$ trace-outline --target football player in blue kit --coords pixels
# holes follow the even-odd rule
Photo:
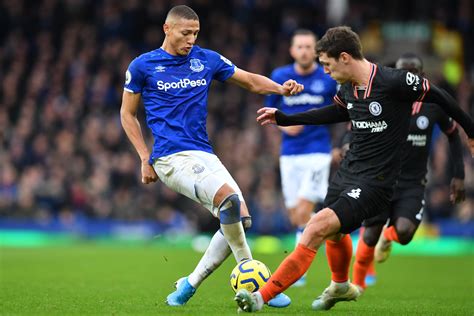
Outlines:
[[[213,79],[234,83],[252,92],[262,94],[279,94],[287,96],[299,93],[303,90],[303,86],[292,79],[279,84],[263,76],[247,72],[236,67],[228,59],[213,51],[194,45],[200,28],[198,15],[190,8],[183,5],[172,7],[168,13],[163,28],[165,35],[162,47],[141,55],[133,60],[127,69],[121,111],[121,119],[124,130],[135,148],[141,160],[142,183],[147,184],[160,180],[171,189],[188,197],[201,204],[220,220],[220,230],[215,233],[208,248],[193,272],[186,277],[180,278],[176,283],[176,291],[167,296],[166,303],[172,306],[183,306],[192,296],[203,280],[213,272],[232,252],[237,262],[246,259],[251,259],[252,255],[246,240],[244,229],[250,227],[251,219],[240,189],[226,169],[214,153],[208,139],[206,128],[208,92]],[[137,116],[140,100],[143,100],[146,117],[146,122],[154,137],[153,149],[151,154],[145,143]],[[270,306],[283,307],[290,304],[290,299],[284,294],[276,297]]]
[[[298,244],[303,230],[316,207],[316,203],[322,203],[327,192],[331,161],[331,141],[328,127],[312,125],[296,125],[294,126],[278,126],[282,133],[281,144],[280,169],[282,190],[290,222],[296,229],[296,245]],[[275,82],[283,83],[291,77],[305,86],[305,91],[297,96],[290,96],[270,95],[266,97],[265,105],[279,109],[286,113],[297,113],[329,105],[337,91],[337,83],[328,75],[324,73],[324,69],[316,63],[316,36],[311,30],[301,29],[294,32],[291,42],[290,53],[295,62],[278,68],[273,71],[271,77]],[[306,274],[293,285],[296,286],[304,286],[306,278]]]

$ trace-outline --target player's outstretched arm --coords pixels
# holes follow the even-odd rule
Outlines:
[[[330,124],[349,121],[349,115],[347,111],[339,106],[334,104],[317,109],[314,109],[292,115],[288,115],[274,108],[270,108],[266,107],[262,108],[257,111],[258,116],[257,120],[261,125],[274,124],[281,126],[304,125],[319,125]]]
[[[241,69],[236,68],[235,72],[227,81],[238,85],[252,92],[260,94],[278,94],[286,96],[294,95],[300,93],[304,88],[303,84],[299,84],[294,80],[288,80],[281,85],[268,78],[264,76],[245,71]]]
[[[148,164],[150,153],[146,145],[137,116],[137,112],[140,102],[141,94],[124,91],[120,113],[121,121],[123,129],[135,148],[141,159],[141,164],[142,182],[146,184],[157,181],[158,177],[153,168]]]
[[[438,104],[444,111],[458,123],[461,125],[469,138],[469,144],[471,153],[474,157],[474,122],[471,117],[460,108],[454,98],[448,93],[444,90],[439,88],[431,83],[430,89],[426,95],[424,99],[425,102],[430,102]]]

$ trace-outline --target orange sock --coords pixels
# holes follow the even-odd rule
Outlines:
[[[342,282],[346,282],[349,278],[349,269],[352,257],[352,243],[350,235],[346,235],[339,241],[326,240],[326,252],[329,266],[332,273],[332,280],[339,283]]]
[[[293,252],[285,258],[266,284],[259,291],[263,298],[264,302],[267,302],[274,297],[285,290],[300,278],[309,268],[317,252],[301,244],[298,244]]]
[[[395,241],[395,242],[399,243],[398,235],[397,234],[396,230],[394,226],[391,226],[386,229],[385,228],[384,234],[384,238],[391,241]]]
[[[375,247],[369,247],[364,241],[362,237],[359,240],[357,247],[355,261],[353,267],[353,283],[366,289],[365,278],[368,272],[370,266],[373,265],[374,255],[374,251]]]

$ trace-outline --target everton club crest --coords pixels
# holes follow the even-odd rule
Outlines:
[[[204,66],[199,59],[190,59],[190,69],[195,72],[201,72],[204,68]]]

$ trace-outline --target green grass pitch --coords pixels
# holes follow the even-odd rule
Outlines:
[[[147,246],[82,245],[35,248],[0,248],[0,315],[236,315],[236,308],[229,282],[229,275],[235,264],[230,258],[204,283],[185,307],[169,307],[164,304],[165,297],[171,291],[175,280],[190,272],[200,257],[199,253],[189,250]],[[357,302],[339,303],[330,311],[321,313],[332,315],[474,315],[474,256],[444,257],[416,257],[394,256],[387,262],[378,266],[378,280],[375,286],[369,288]],[[328,285],[330,275],[324,254],[321,250],[308,273],[308,285],[303,288],[290,288],[286,293],[292,297],[293,303],[286,309],[266,308],[257,314],[297,315],[308,315],[318,313],[311,310],[311,302]],[[255,253],[255,258],[265,262],[273,272],[286,254],[263,255]]]

